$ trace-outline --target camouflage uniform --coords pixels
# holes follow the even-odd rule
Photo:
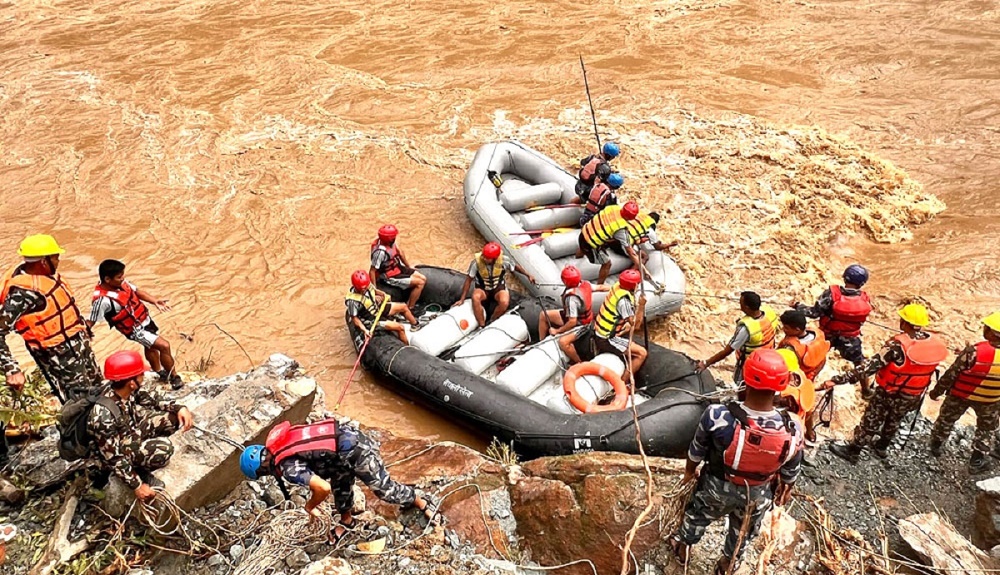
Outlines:
[[[110,409],[98,403],[92,408],[88,422],[88,428],[94,440],[97,457],[131,489],[136,489],[144,482],[139,473],[152,471],[166,466],[173,453],[173,444],[166,438],[178,429],[177,413],[182,407],[143,389],[135,391],[127,400],[123,400],[110,387],[101,394],[115,401],[121,411],[121,418],[117,419]]]
[[[382,460],[377,443],[352,425],[344,425],[338,427],[338,450],[336,454],[320,451],[299,453],[282,461],[277,472],[288,481],[306,487],[314,474],[330,482],[337,512],[342,514],[351,510],[354,504],[353,487],[355,479],[359,479],[372,490],[375,495],[387,503],[404,506],[413,506],[417,493],[413,487],[399,483],[391,479]]]
[[[101,385],[102,377],[87,334],[81,333],[58,345],[43,349],[27,349],[59,401],[64,402],[86,394],[89,389]],[[6,342],[6,336],[13,330],[13,326],[22,315],[42,310],[46,306],[44,296],[34,291],[11,287],[0,311],[0,369],[5,373],[20,372],[19,366]]]
[[[850,445],[852,449],[858,450],[872,443],[876,435],[879,439],[874,442],[874,448],[883,451],[888,448],[897,433],[903,418],[909,413],[919,407],[923,397],[900,393],[889,394],[880,386],[876,386],[873,397],[869,402],[859,424],[856,428]],[[830,378],[836,384],[856,383],[876,373],[891,363],[902,364],[906,359],[900,343],[890,339],[877,354],[862,362],[859,366],[843,375]]]
[[[956,359],[930,392],[932,400],[947,392],[948,394],[941,406],[939,415],[931,432],[931,442],[944,443],[948,438],[955,424],[969,408],[976,413],[977,424],[973,444],[973,453],[985,455],[989,452],[993,436],[1000,424],[1000,400],[989,403],[969,400],[954,396],[950,392],[958,376],[961,372],[972,368],[976,361],[976,346],[968,346]]]
[[[729,447],[735,436],[736,421],[725,405],[713,404],[705,410],[688,451],[688,459],[696,463],[707,462],[702,468],[697,488],[685,509],[682,523],[676,537],[690,547],[701,540],[708,525],[720,518],[728,516],[728,528],[722,557],[738,560],[746,546],[758,533],[762,516],[772,505],[772,487],[770,482],[755,486],[738,485],[722,476],[724,472],[715,467],[715,462],[721,465],[721,456]],[[786,486],[794,484],[801,469],[803,429],[797,420],[793,419],[793,443],[796,451],[780,468],[777,475]],[[778,411],[767,413],[747,414],[764,427],[775,429],[785,423]],[[745,515],[749,509],[750,514],[748,531],[736,549]]]

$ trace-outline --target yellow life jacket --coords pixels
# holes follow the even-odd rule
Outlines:
[[[634,296],[632,292],[623,288],[616,282],[608,294],[594,322],[594,329],[597,336],[606,339],[608,339],[615,335],[622,320],[618,313],[617,306],[619,301],[623,298],[628,298],[634,302]]]
[[[780,326],[780,320],[778,315],[773,309],[768,306],[762,306],[761,310],[764,314],[761,318],[757,319],[746,315],[737,322],[746,327],[750,335],[748,341],[741,350],[738,350],[742,355],[747,356],[755,350],[761,348],[772,348],[776,347],[776,335]]]
[[[502,253],[490,266],[481,253],[476,255],[476,264],[478,269],[477,286],[486,291],[492,291],[504,284],[505,271],[504,266],[504,257]]]
[[[598,248],[610,242],[616,232],[626,227],[628,223],[621,214],[622,207],[617,205],[609,205],[603,209],[582,227],[581,233],[586,243],[592,248]]]
[[[645,235],[654,227],[657,222],[647,213],[640,213],[634,220],[625,222],[626,224],[632,246],[646,241]]]
[[[373,287],[371,286],[363,293],[357,293],[352,287],[345,298],[345,302],[355,301],[360,303],[364,312],[370,317],[360,317],[364,321],[371,321],[377,318],[383,319],[383,312],[390,303],[390,299],[386,296],[383,300],[380,306],[377,301],[377,296]]]

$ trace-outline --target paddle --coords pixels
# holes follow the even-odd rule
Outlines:
[[[584,207],[580,204],[574,204],[556,204],[542,205],[530,207],[525,209],[524,211],[527,212],[537,211],[545,209],[570,208],[580,208]]]
[[[507,233],[506,236],[523,235],[534,235],[556,233],[560,233],[573,231],[577,228],[570,228],[562,227],[560,228],[543,229],[533,230],[527,230],[520,232],[515,232]]]

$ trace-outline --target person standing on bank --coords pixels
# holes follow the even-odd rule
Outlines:
[[[842,358],[850,362],[857,368],[865,359],[862,347],[861,330],[872,310],[869,295],[860,288],[869,281],[869,271],[859,264],[852,264],[846,268],[843,274],[844,286],[830,285],[820,296],[815,305],[810,306],[797,302],[792,302],[791,307],[803,312],[807,318],[819,318],[819,325],[830,345],[839,352]],[[869,397],[871,393],[868,379],[864,378],[860,382],[863,396]]]
[[[834,377],[823,385],[823,389],[831,389],[835,385],[857,383],[874,374],[877,385],[851,441],[845,444],[833,444],[830,448],[832,453],[852,463],[856,464],[863,449],[871,443],[874,455],[881,459],[888,458],[887,450],[895,436],[904,417],[918,408],[938,366],[947,356],[947,349],[943,341],[935,335],[924,330],[930,323],[928,310],[922,304],[910,303],[899,310],[901,333],[888,340],[879,352],[848,373]]]
[[[777,313],[770,307],[762,304],[760,296],[756,293],[751,291],[743,291],[740,297],[740,309],[744,315],[737,323],[737,328],[730,342],[722,349],[707,360],[697,362],[697,370],[704,370],[724,359],[734,352],[737,352],[737,361],[734,373],[734,382],[739,386],[743,381],[743,365],[746,359],[753,351],[763,348],[772,349],[776,347],[778,330],[780,323]]]
[[[171,310],[168,299],[160,299],[138,288],[124,277],[125,264],[117,260],[109,259],[101,262],[98,269],[100,281],[93,294],[92,308],[87,324],[89,329],[102,319],[128,339],[143,346],[146,359],[162,381],[169,383],[175,391],[183,386],[183,382],[174,369],[175,364],[169,341],[159,335],[159,328],[150,315],[144,302],[152,304],[160,311],[167,311]]]
[[[748,357],[743,370],[746,384],[746,399],[742,402],[710,405],[704,412],[689,449],[683,482],[698,480],[697,487],[685,509],[682,522],[671,543],[674,554],[683,565],[687,563],[690,547],[701,541],[707,527],[715,520],[728,515],[728,529],[721,556],[715,567],[714,575],[724,575],[735,571],[747,543],[757,536],[763,514],[774,504],[784,505],[799,474],[802,460],[802,425],[786,412],[775,408],[776,393],[784,391],[789,381],[789,370],[783,357],[774,349],[758,349]],[[749,510],[749,529],[741,541],[741,527]],[[777,485],[772,493],[772,485],[777,477]],[[699,476],[699,466],[706,461]]]
[[[931,433],[929,445],[933,457],[940,457],[943,445],[950,435],[955,423],[971,408],[976,415],[976,429],[969,465],[970,474],[984,472],[988,466],[987,457],[994,434],[1000,424],[1000,312],[996,312],[983,319],[983,341],[967,347],[963,350],[929,393],[930,400],[936,400],[947,393]]]

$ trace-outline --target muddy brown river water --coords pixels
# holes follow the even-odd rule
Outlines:
[[[242,351],[210,323],[217,323],[238,340],[254,362],[277,350],[298,358],[334,394],[356,359],[343,327],[342,300],[351,270],[366,266],[367,246],[379,224],[390,221],[402,228],[402,245],[414,261],[463,268],[481,239],[464,217],[460,185],[472,153],[483,141],[504,135],[505,127],[551,118],[586,105],[576,55],[586,57],[595,101],[602,113],[637,119],[636,104],[753,115],[775,125],[816,125],[896,164],[949,206],[946,212],[916,229],[912,242],[879,245],[859,235],[829,253],[870,263],[873,290],[893,295],[933,294],[944,312],[966,313],[972,319],[1000,304],[998,200],[1000,84],[1000,11],[996,2],[719,0],[511,1],[227,1],[31,0],[0,4],[0,249],[13,264],[17,242],[28,233],[53,232],[68,251],[63,270],[80,296],[88,295],[100,259],[123,258],[134,283],[171,299],[176,310],[156,316],[189,370],[210,356],[214,374],[248,366]],[[473,441],[463,430],[385,390],[366,375],[353,384],[344,410],[364,421],[404,433]],[[551,137],[557,148],[588,153],[589,126],[556,122]],[[127,344],[101,327],[95,343],[100,357]]]

